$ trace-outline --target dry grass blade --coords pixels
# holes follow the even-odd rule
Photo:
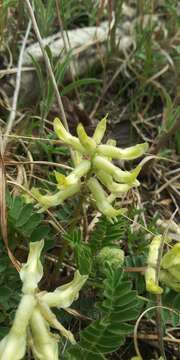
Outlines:
[[[6,183],[5,168],[2,153],[1,151],[0,158],[0,222],[2,237],[3,240],[8,253],[8,255],[10,259],[17,271],[21,270],[20,269],[20,264],[16,259],[12,253],[8,245],[8,238],[7,223],[7,219],[6,200]]]
[[[4,144],[3,142],[2,154],[4,154],[8,140],[8,136],[10,133],[14,125],[15,119],[16,118],[17,104],[19,96],[20,87],[21,83],[21,74],[22,68],[23,56],[26,44],[29,34],[31,27],[31,21],[29,21],[25,36],[22,44],[18,61],[18,65],[16,77],[16,84],[12,102],[12,107],[7,124],[5,134],[6,135],[3,140]]]

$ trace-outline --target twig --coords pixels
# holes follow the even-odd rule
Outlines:
[[[70,170],[73,170],[73,168],[67,165],[59,163],[44,161],[13,161],[7,162],[9,161],[5,161],[3,162],[9,166],[13,166],[21,164],[31,164],[35,165],[37,164],[58,167]]]
[[[180,178],[180,174],[179,174],[174,177],[168,180],[167,178],[166,181],[160,188],[159,188],[155,190],[155,193],[156,195],[163,191],[164,189],[174,182]],[[175,169],[178,170],[179,172],[179,169]]]
[[[24,39],[22,44],[18,61],[16,79],[16,85],[13,97],[11,112],[9,117],[5,133],[5,136],[3,142],[2,151],[2,155],[4,154],[8,140],[8,136],[10,133],[13,127],[13,124],[15,120],[16,114],[17,104],[20,88],[21,80],[21,76],[23,60],[23,56],[26,44],[29,34],[31,27],[31,19],[28,24],[28,25]]]
[[[137,337],[137,339],[141,340],[150,341],[158,340],[158,338],[156,334],[139,334]],[[180,339],[174,338],[174,337],[172,338],[168,336],[164,336],[163,339],[166,342],[170,342],[178,344],[180,344]],[[131,338],[132,336],[133,335],[129,335],[127,336]]]
[[[47,141],[52,143],[53,144],[59,144],[63,143],[59,140],[55,140],[48,138],[36,137],[20,135],[13,134],[7,135],[3,134],[5,135],[2,135],[2,137],[8,137],[16,139],[21,139],[36,141]]]
[[[0,69],[0,73],[1,79],[4,75],[17,74],[18,70],[18,68],[9,68],[11,69],[7,68],[9,69]],[[22,67],[21,70],[21,72],[35,71],[36,70],[35,67]]]

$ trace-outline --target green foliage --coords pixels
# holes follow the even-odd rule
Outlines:
[[[41,113],[42,117],[46,117],[49,111],[54,99],[54,88],[51,79],[47,78],[44,78],[44,75],[43,66],[38,63],[35,58],[31,57],[36,70],[39,82],[40,90],[40,94],[42,98],[40,105]],[[46,47],[46,51],[52,66],[57,84],[57,86],[61,84],[64,78],[65,73],[69,65],[71,58],[71,52],[70,52],[66,55],[64,60],[62,62],[62,59],[55,61],[52,57],[51,51],[49,47],[47,45]]]
[[[125,266],[134,268],[138,267],[142,267],[146,264],[147,258],[145,255],[146,254],[136,255],[135,254],[131,256],[129,255],[125,257]],[[129,274],[129,276],[133,282],[135,286],[135,288],[138,292],[140,294],[144,294],[145,290],[145,282],[144,278],[141,273],[140,273],[133,272]]]
[[[97,253],[97,251],[101,250],[103,247],[108,246],[112,246],[120,243],[123,239],[124,241],[127,230],[127,226],[128,222],[125,218],[121,216],[117,217],[117,222],[113,224],[111,224],[103,215],[97,223],[91,234],[89,243],[93,254]]]
[[[99,318],[93,322],[84,330],[81,331],[80,336],[80,341],[68,351],[71,356],[69,359],[78,359],[83,357],[83,360],[92,359],[101,359],[103,354],[111,353],[117,350],[124,342],[127,334],[131,333],[133,330],[133,325],[129,324],[129,321],[136,319],[139,313],[141,303],[137,299],[136,291],[131,290],[131,283],[123,278],[123,271],[119,268],[114,269],[107,265],[106,274],[106,278],[103,285],[103,299],[102,303],[98,305],[99,314]]]
[[[1,243],[0,246],[0,256],[1,260],[0,265],[0,340],[8,331],[12,320],[14,316],[14,310],[19,300],[19,295],[18,295],[21,284],[17,272],[13,266],[12,266],[10,261]]]
[[[85,78],[77,80],[72,83],[69,83],[71,84],[65,86],[65,87],[62,91],[61,93],[63,95],[61,96],[66,95],[74,90],[74,89],[82,86],[93,85],[93,84],[96,85],[102,82],[103,81],[93,78]]]
[[[64,236],[64,240],[70,243],[71,247],[74,249],[74,253],[76,265],[79,270],[81,274],[88,274],[91,272],[92,266],[92,256],[91,249],[88,244],[84,243],[82,239],[82,233],[80,229],[74,229],[73,231],[68,233]]]
[[[38,24],[41,34],[42,37],[46,37],[51,34],[53,23],[53,22],[55,18],[56,11],[55,2],[54,0],[48,0],[45,6],[45,2],[41,0],[34,0],[35,12],[37,19]]]
[[[15,244],[16,234],[22,239],[24,238],[33,241],[37,241],[43,238],[47,237],[50,231],[50,226],[42,224],[43,219],[43,215],[34,211],[33,204],[26,204],[21,196],[13,197],[9,194],[7,196],[8,218],[8,222],[9,236],[12,244]]]
[[[178,294],[173,290],[167,289],[162,297],[162,302],[164,307],[165,306],[171,309],[172,310],[169,310],[163,309],[163,316],[164,326],[170,322],[171,324],[172,322],[172,326],[176,327],[180,325],[180,296],[179,292]]]
[[[96,3],[93,2],[93,6],[92,4],[92,0],[80,1],[68,0],[70,1],[64,0],[59,1],[59,3],[61,7],[61,9],[63,20],[65,30],[70,28],[74,28],[76,26],[80,27],[90,25],[95,25],[96,23],[96,17],[97,7]]]
[[[96,255],[98,255],[99,251],[107,246],[117,246],[119,250],[119,243],[124,239],[127,228],[127,222],[125,218],[121,217],[117,217],[117,223],[113,224],[110,223],[105,216],[102,216],[97,223],[91,234],[90,238],[88,242],[84,242],[83,237],[82,231],[78,228],[76,228],[64,235],[64,240],[67,241],[74,250],[75,259],[76,265],[82,274],[91,273],[93,267],[96,263]]]

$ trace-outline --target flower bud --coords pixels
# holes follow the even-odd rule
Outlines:
[[[55,118],[54,121],[54,130],[56,134],[65,144],[70,145],[73,149],[78,151],[84,154],[85,150],[81,144],[78,138],[75,137],[70,134],[64,127],[61,121],[57,118]]]
[[[141,169],[141,166],[139,165],[131,172],[127,171],[123,171],[113,164],[108,160],[100,156],[95,156],[95,157],[93,160],[93,166],[95,170],[103,170],[108,174],[112,176],[117,181],[121,183],[133,184],[133,185],[137,186],[139,185],[139,181],[135,179],[138,175]]]
[[[108,145],[116,147],[116,140],[112,139],[108,139],[106,143],[106,145]],[[108,155],[108,156],[103,155],[103,157],[111,161],[112,160],[111,156]]]
[[[106,125],[107,115],[98,123],[93,135],[93,138],[97,145],[100,144],[104,136],[106,129]]]
[[[132,160],[137,158],[143,155],[148,149],[148,144],[146,143],[141,143],[143,144],[138,144],[134,146],[123,149],[110,145],[99,145],[98,150],[97,148],[97,153],[102,156],[106,156],[110,157],[114,159],[127,160]]]
[[[149,292],[155,294],[162,294],[163,290],[156,282],[156,269],[152,267],[148,267],[145,273],[146,289]]]
[[[112,176],[106,173],[105,171],[101,170],[99,172],[98,170],[97,176],[98,178],[104,186],[106,186],[109,191],[116,194],[116,195],[120,195],[126,193],[133,185],[126,184],[122,184],[114,182]]]
[[[63,189],[52,195],[42,195],[39,191],[38,189],[34,188],[31,189],[31,191],[34,196],[39,204],[42,208],[42,212],[43,211],[51,207],[57,206],[62,204],[64,201],[65,200],[74,195],[80,191],[81,184],[79,183],[73,185],[66,187],[68,188]]]
[[[36,304],[36,301],[33,295],[24,295],[22,298],[16,313],[14,321],[9,333],[1,340],[0,345],[0,360],[19,360],[23,358],[25,354],[26,350],[26,346],[27,328],[29,321],[33,311]]]
[[[157,263],[159,255],[159,250],[161,245],[162,237],[161,235],[158,235],[154,237],[149,247],[149,251],[147,265],[147,269],[145,273],[146,288],[147,290],[148,291],[155,294],[161,294],[163,291],[164,290],[160,287],[159,286],[156,279],[156,271]]]
[[[33,312],[30,322],[31,331],[32,335],[33,343],[32,348],[34,355],[37,360],[59,360],[58,353],[58,341],[56,337],[52,334],[50,333],[50,329],[48,323],[41,314],[39,309],[36,307]]]
[[[63,188],[61,187],[67,187],[70,185],[72,185],[77,184],[81,177],[86,175],[90,169],[91,165],[91,162],[87,160],[83,160],[67,177],[62,174],[55,172],[56,179],[58,183],[58,188],[61,189]]]
[[[50,307],[66,308],[70,306],[74,300],[78,300],[79,292],[82,287],[86,281],[88,277],[88,276],[79,274],[79,271],[75,271],[74,279],[69,283],[65,285],[63,285],[57,288],[54,292],[50,292],[45,294],[40,294],[41,298],[41,300],[47,304]]]
[[[23,287],[22,289],[23,293],[28,294],[34,293],[34,292],[37,288],[37,284],[41,279],[43,275],[43,268],[40,259],[41,252],[43,248],[44,244],[43,240],[39,241],[30,243],[30,248],[28,257],[27,261],[22,267],[20,271],[20,277],[23,283]]]
[[[88,186],[92,194],[95,201],[97,207],[99,211],[109,218],[114,218],[119,215],[123,214],[125,210],[124,209],[120,209],[116,210],[116,209],[112,207],[112,205],[108,202],[106,194],[99,182],[94,178],[90,178],[87,183]]]
[[[116,247],[108,246],[106,246],[102,248],[98,254],[96,259],[98,264],[101,266],[103,266],[105,262],[108,262],[111,266],[115,267],[122,266],[124,262],[124,251]]]
[[[89,137],[86,132],[82,124],[78,124],[77,128],[77,132],[80,142],[82,145],[86,150],[89,154],[95,153],[94,152],[96,149],[96,143],[93,138]]]

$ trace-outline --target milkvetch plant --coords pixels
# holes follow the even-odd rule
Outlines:
[[[39,205],[42,211],[54,206],[60,205],[67,199],[80,192],[85,188],[98,210],[109,219],[115,219],[126,210],[121,208],[117,209],[112,206],[111,202],[120,197],[133,187],[139,186],[138,175],[141,170],[141,164],[131,171],[126,171],[122,170],[117,166],[113,164],[112,160],[132,160],[141,156],[147,151],[148,147],[147,143],[140,144],[124,149],[116,147],[115,141],[110,139],[106,144],[101,144],[103,138],[106,130],[106,116],[98,124],[92,137],[88,136],[82,124],[77,125],[77,137],[71,135],[64,127],[59,119],[55,117],[54,124],[54,128],[55,132],[61,141],[75,151],[75,157],[76,161],[74,169],[67,177],[55,171],[58,191],[53,194],[42,195],[38,189],[33,188],[32,193]]]
[[[177,292],[180,292],[180,243],[176,243],[162,258],[159,276],[159,280],[165,285],[171,288]],[[145,273],[146,287],[147,291],[155,294],[159,294],[163,293],[163,288],[159,286],[157,278],[157,263],[159,260],[159,252],[161,244],[162,238],[162,234],[154,237],[150,245],[147,265],[147,269]]]
[[[43,240],[34,243],[30,243],[30,249],[27,261],[22,267],[20,271],[20,277],[22,281],[22,296],[11,328],[8,334],[0,341],[0,360],[20,360],[25,356],[27,345],[30,345],[35,360],[59,360],[59,356],[58,345],[59,337],[51,332],[51,327],[59,331],[61,335],[65,337],[73,344],[76,342],[72,333],[64,328],[62,324],[57,319],[54,313],[52,312],[51,307],[55,307],[64,309],[70,306],[74,300],[78,298],[80,290],[88,278],[86,275],[81,275],[78,270],[75,272],[74,279],[69,283],[59,287],[53,292],[39,292],[38,288],[38,284],[43,275],[43,268],[40,259],[41,252],[43,248],[44,244]]]

